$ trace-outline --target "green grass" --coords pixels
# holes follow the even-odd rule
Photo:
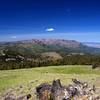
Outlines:
[[[20,85],[24,85],[25,86],[29,85],[30,82],[34,82],[32,84],[33,87],[35,87],[44,82],[52,83],[51,82],[53,81],[51,80],[57,79],[59,78],[64,85],[70,83],[72,78],[76,78],[80,80],[83,80],[96,85],[99,86],[100,86],[100,80],[99,82],[100,78],[100,70],[92,70],[91,66],[85,66],[79,65],[81,66],[77,65],[74,66],[72,65],[68,66],[55,66],[45,67],[29,69],[24,69],[12,70],[8,70],[0,71],[0,90],[1,94],[4,90],[6,90],[10,88],[16,87]]]

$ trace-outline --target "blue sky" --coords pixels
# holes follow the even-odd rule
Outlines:
[[[98,0],[0,0],[0,41],[12,41],[28,39],[37,38],[49,38],[68,39],[75,40],[83,42],[100,42],[100,38],[99,40],[100,34],[100,1]]]

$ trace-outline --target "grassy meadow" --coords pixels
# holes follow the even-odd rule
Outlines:
[[[52,83],[51,82],[53,81],[51,80],[57,79],[61,79],[61,82],[65,85],[71,83],[71,79],[74,78],[84,81],[86,81],[92,84],[95,84],[96,86],[100,86],[100,70],[92,70],[91,66],[74,65],[70,65],[66,66],[56,66],[44,67],[28,69],[24,69],[10,70],[4,70],[0,71],[0,93],[4,93],[2,92],[4,91],[11,88],[15,88],[22,85],[23,86],[25,86],[25,88],[29,87],[31,83],[31,87],[35,88],[35,87],[44,82]]]

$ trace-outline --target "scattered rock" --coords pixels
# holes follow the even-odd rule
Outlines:
[[[27,94],[27,100],[29,100],[31,98],[31,94]]]
[[[88,82],[83,82],[76,79],[72,79],[72,82],[74,83],[64,86],[61,84],[60,79],[56,79],[58,80],[53,80],[52,84],[44,83],[43,83],[36,87],[36,92],[34,88],[33,90],[32,87],[30,87],[31,89],[28,90],[28,88],[23,87],[25,86],[20,85],[20,87],[18,87],[18,89],[14,88],[16,89],[11,89],[7,90],[3,96],[0,96],[0,100],[100,100],[100,88],[96,88],[95,85],[91,86],[91,84],[86,83]],[[27,93],[24,91],[24,88],[27,89]],[[31,85],[33,83],[32,81]]]
[[[37,97],[41,100],[49,100],[50,99],[51,89],[51,85],[48,84],[48,83],[44,83],[42,84],[37,87],[36,86]]]
[[[69,86],[62,86],[60,80],[58,79],[59,80],[54,80],[52,83],[52,85],[46,84],[45,83],[41,85],[39,85],[36,89],[37,95],[39,98],[39,100],[100,100],[100,92],[98,95],[96,92],[96,88],[93,84],[93,87],[90,87],[87,82],[83,82],[79,81],[76,79],[72,79],[73,84],[67,85]],[[47,88],[48,87],[50,88]]]
[[[16,100],[27,100],[26,97],[26,95],[21,95],[20,93],[20,97],[19,95]]]
[[[3,99],[5,100],[16,100],[16,98],[11,96],[8,96]]]

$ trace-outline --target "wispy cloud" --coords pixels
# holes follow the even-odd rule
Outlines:
[[[46,30],[47,32],[51,32],[55,30],[54,28],[47,28]]]
[[[18,37],[16,36],[12,36],[9,38],[15,39]]]

